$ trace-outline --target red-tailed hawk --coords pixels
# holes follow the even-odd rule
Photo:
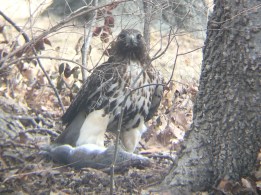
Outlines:
[[[132,29],[126,29],[121,31],[112,47],[112,54],[108,61],[97,67],[87,79],[66,112],[62,117],[62,123],[68,125],[55,142],[58,144],[68,144],[74,146],[78,146],[86,144],[92,144],[100,146],[104,146],[104,134],[106,130],[116,133],[122,106],[124,106],[124,111],[122,123],[122,127],[120,139],[127,152],[133,152],[138,144],[142,134],[146,129],[145,122],[151,119],[154,113],[158,107],[163,93],[163,89],[162,82],[157,71],[151,66],[149,57],[146,48],[144,39],[139,31]],[[131,90],[134,90],[128,97],[125,105],[123,105],[124,98],[128,95]]]

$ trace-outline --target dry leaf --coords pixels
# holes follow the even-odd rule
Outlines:
[[[76,45],[74,49],[75,49],[76,53],[77,56],[79,53],[80,53],[82,45],[83,37],[82,35],[78,40]]]
[[[108,26],[103,26],[103,32],[104,32],[111,35],[112,33],[111,28]]]
[[[109,41],[109,34],[107,32],[103,32],[100,36],[101,41],[105,43],[108,43]]]
[[[4,31],[4,29],[5,25],[0,25],[0,33],[3,33]]]
[[[48,46],[52,46],[52,45],[49,39],[45,38],[43,40],[45,44],[50,45]]]
[[[23,144],[26,144],[28,140],[28,136],[23,132],[19,132],[19,142]]]
[[[252,192],[255,192],[257,195],[256,189],[257,187],[256,182],[249,178],[244,179],[246,178],[241,178],[242,186],[246,188]]]
[[[95,27],[95,29],[93,31],[93,36],[99,36],[102,30],[102,27]]]
[[[162,132],[161,130],[157,136],[158,141],[163,145],[166,146],[169,144],[171,139],[174,138],[175,138],[175,136],[173,132],[169,126],[167,126]]]
[[[110,27],[114,27],[114,20],[113,16],[107,16],[105,17],[104,26]]]
[[[71,69],[69,64],[67,62],[66,65],[64,72],[64,76],[67,78],[70,77],[71,73]]]
[[[71,71],[71,74],[74,74],[78,71],[79,67],[78,66],[74,67]]]
[[[187,122],[185,113],[183,111],[179,111],[175,113],[174,112],[173,118],[174,116],[174,120],[176,123],[177,124],[183,127],[185,131],[186,130],[189,130],[187,129],[188,127],[188,122]]]
[[[222,179],[224,180],[221,180],[218,186],[218,189],[224,192],[228,192],[232,190],[233,186],[232,182],[231,182],[228,180]]]
[[[0,60],[3,56],[4,57],[8,55],[8,52],[3,49],[0,49]]]
[[[61,75],[64,71],[65,67],[65,63],[63,63],[59,65],[59,74]]]
[[[37,52],[38,51],[45,50],[44,41],[42,38],[41,40],[40,40],[34,44],[34,46]]]

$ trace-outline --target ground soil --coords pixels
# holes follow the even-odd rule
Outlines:
[[[85,168],[78,170],[65,165],[55,163],[41,150],[41,146],[48,140],[53,140],[58,135],[55,130],[56,127],[53,122],[55,119],[45,113],[36,117],[34,113],[5,98],[1,98],[0,105],[1,113],[1,122],[5,132],[1,134],[0,155],[0,161],[1,165],[0,174],[0,194],[90,194],[108,194],[111,186],[110,175],[108,171]],[[164,176],[168,173],[172,166],[172,162],[170,157],[159,153],[147,153],[145,154],[150,157],[152,163],[150,167],[142,168],[130,168],[117,172],[114,177],[115,181],[114,189],[116,194],[133,193],[140,193],[141,189],[159,183]],[[25,130],[20,130],[22,126]]]

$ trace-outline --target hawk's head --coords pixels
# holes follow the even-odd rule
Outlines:
[[[143,61],[147,59],[147,54],[145,41],[142,35],[138,30],[132,29],[125,29],[121,31],[116,40],[114,51],[115,56],[116,55],[124,58],[129,57],[134,60],[136,60]]]

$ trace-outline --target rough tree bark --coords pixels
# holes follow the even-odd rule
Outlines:
[[[261,84],[260,80],[261,76],[261,9],[261,2],[257,0],[246,1],[240,0],[236,1],[226,0],[215,0],[215,6],[213,14],[209,21],[208,26],[207,37],[203,51],[204,55],[202,70],[199,86],[199,91],[194,109],[193,123],[191,129],[185,137],[184,143],[184,147],[178,156],[177,161],[171,172],[160,185],[161,189],[168,189],[174,194],[187,194],[185,192],[207,190],[216,185],[220,179],[225,177],[234,180],[239,180],[241,177],[249,175],[254,170],[258,152],[261,146],[261,119],[260,115],[261,111],[260,107],[261,103]]]

